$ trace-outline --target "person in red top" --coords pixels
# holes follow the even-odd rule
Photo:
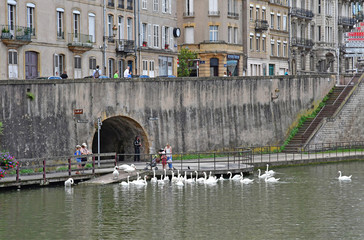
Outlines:
[[[91,152],[87,149],[87,147],[86,142],[85,144],[84,142],[81,146],[81,155],[89,155],[93,153]],[[86,164],[85,162],[87,162],[87,157],[84,157],[80,160],[83,162],[82,165],[82,170]]]

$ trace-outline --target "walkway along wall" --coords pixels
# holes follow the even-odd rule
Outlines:
[[[279,144],[284,141],[292,123],[296,120],[297,116],[319,102],[336,82],[328,76],[282,76],[273,78],[262,77],[146,79],[114,79],[22,80],[0,80],[0,119],[4,124],[4,134],[1,138],[0,148],[8,150],[20,158],[40,157],[49,154],[55,156],[73,154],[75,144],[86,142],[95,153],[97,149],[97,117],[101,118],[103,122],[101,129],[101,152],[133,152],[133,140],[136,134],[142,137],[144,152],[153,151],[170,143],[175,152],[205,151],[216,150],[228,147],[273,144]],[[26,96],[28,91],[34,95],[34,100]],[[279,94],[278,98],[271,100],[275,94]]]

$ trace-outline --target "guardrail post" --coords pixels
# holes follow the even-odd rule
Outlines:
[[[70,177],[71,175],[71,160],[69,157],[68,162],[68,173]]]
[[[19,179],[19,174],[20,170],[19,172],[20,164],[20,163],[17,164],[16,175],[16,182],[19,182],[20,178]]]
[[[93,156],[92,159],[92,174],[95,175],[95,156]]]
[[[46,179],[46,161],[44,158],[43,163],[43,179],[45,185]]]

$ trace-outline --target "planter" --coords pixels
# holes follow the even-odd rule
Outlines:
[[[12,38],[12,34],[9,32],[2,32],[1,34],[1,38],[4,39],[11,39]]]
[[[143,42],[143,46],[142,44],[143,47],[147,47],[147,42]]]
[[[165,44],[165,49],[169,49],[169,45],[167,44]]]

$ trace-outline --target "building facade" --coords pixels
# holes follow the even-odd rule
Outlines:
[[[248,0],[244,2],[244,6],[246,19],[244,27],[244,47],[247,58],[247,63],[246,67],[248,76],[284,75],[289,69],[289,56],[288,58],[289,51],[288,47],[289,39],[289,26],[288,22],[289,10],[288,1],[282,0]]]
[[[158,65],[158,60],[167,57],[167,65],[172,64],[172,69],[167,73],[176,74],[176,48],[174,42],[168,50],[162,44],[162,26],[167,25],[172,29],[177,28],[176,13],[174,1],[170,0],[140,1],[141,6],[138,5],[138,1],[128,0],[98,0],[78,1],[74,0],[62,1],[39,0],[27,1],[5,0],[0,2],[0,8],[3,9],[0,15],[1,34],[0,53],[2,57],[0,61],[0,79],[32,79],[41,77],[58,76],[66,71],[70,78],[81,78],[90,76],[98,64],[103,74],[111,78],[118,69],[120,77],[128,65],[134,74],[144,74],[154,76],[159,76],[159,66],[163,66],[165,61]],[[156,57],[143,57],[151,51],[143,47],[141,22],[146,23],[150,26],[159,25],[161,30],[157,32],[147,32],[148,36],[153,36],[154,41],[160,43],[153,46],[153,51],[157,53]],[[153,11],[154,17],[146,16],[142,14],[154,8],[159,10]],[[143,68],[144,59],[149,59],[148,67]],[[168,14],[165,12],[168,5]],[[171,38],[168,42],[175,41]],[[169,56],[172,60],[171,64]]]
[[[179,0],[177,3],[177,9],[178,23],[181,30],[181,37],[178,41],[179,46],[197,52],[198,56],[196,63],[196,68],[195,75],[203,77],[212,76],[242,76],[244,72],[243,66],[244,56],[242,42],[242,0]]]

